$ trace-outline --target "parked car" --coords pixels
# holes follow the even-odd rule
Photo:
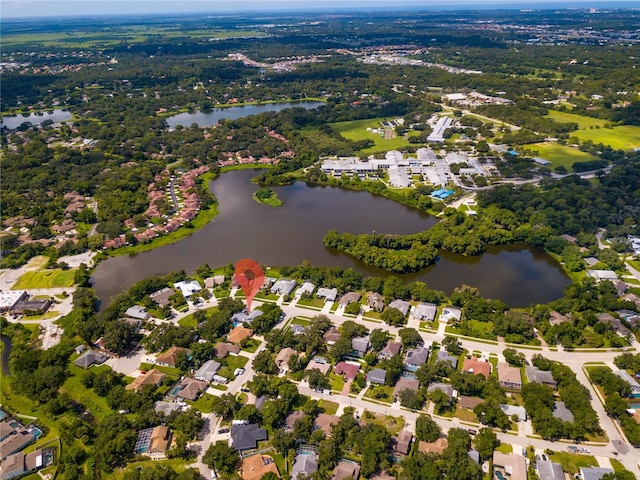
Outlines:
[[[250,392],[250,389],[245,387],[243,387],[239,390],[242,390],[240,391],[246,393]]]
[[[243,374],[245,371],[245,369],[243,368],[236,368],[234,372],[234,376],[238,376]]]
[[[218,434],[222,434],[227,433],[229,432],[229,428],[222,428],[218,430]]]

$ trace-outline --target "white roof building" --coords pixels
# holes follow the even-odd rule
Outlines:
[[[194,279],[187,279],[180,282],[174,283],[174,288],[180,289],[184,297],[186,298],[203,289],[202,288],[198,281]]]

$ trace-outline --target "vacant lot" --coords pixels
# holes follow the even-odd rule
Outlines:
[[[640,147],[640,126],[634,126],[628,125],[609,128],[604,128],[606,121],[599,119],[564,112],[550,111],[549,116],[554,120],[561,123],[576,122],[579,126],[579,130],[570,133],[570,136],[574,136],[583,141],[588,140],[610,146],[613,148],[627,150],[633,148]]]
[[[341,134],[344,138],[355,141],[366,140],[372,140],[375,144],[374,146],[358,152],[358,154],[367,155],[379,152],[385,152],[391,150],[401,150],[409,145],[408,141],[403,137],[395,137],[385,140],[384,135],[368,132],[366,128],[381,128],[380,122],[387,119],[379,118],[376,119],[371,119],[343,122],[334,123],[330,125],[333,130]]]
[[[12,287],[12,290],[24,290],[42,288],[56,288],[71,287],[73,284],[75,270],[42,270],[40,271],[29,271],[23,274]]]
[[[538,156],[552,162],[551,168],[559,166],[564,166],[568,171],[572,171],[572,165],[577,162],[582,162],[596,160],[597,158],[589,153],[567,146],[555,143],[545,142],[536,144],[530,145],[531,151],[538,151]]]

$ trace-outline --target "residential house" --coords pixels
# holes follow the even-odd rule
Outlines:
[[[343,295],[338,302],[341,305],[346,306],[351,303],[357,303],[360,301],[361,295],[360,293],[354,292],[350,292]]]
[[[0,442],[0,460],[4,460],[8,456],[21,451],[36,440],[36,437],[31,430],[27,429],[17,421],[11,418],[9,418],[0,423],[0,438],[3,438]]]
[[[525,457],[513,454],[505,454],[496,450],[493,455],[493,460],[494,472],[498,471],[505,477],[512,480],[527,480],[527,466]]]
[[[132,318],[145,321],[150,318],[150,314],[147,312],[145,307],[139,305],[135,305],[130,307],[125,311],[125,315]]]
[[[353,354],[359,357],[364,357],[370,348],[371,347],[370,342],[370,338],[368,335],[363,337],[353,337],[352,342]]]
[[[305,281],[295,292],[296,297],[297,296],[301,296],[305,294],[312,294],[315,289],[315,285],[311,282]]]
[[[275,474],[280,479],[280,475],[277,466],[274,461],[273,458],[267,455],[258,454],[250,456],[242,458],[240,469],[242,480],[260,480],[265,475],[270,472]]]
[[[199,369],[195,373],[193,378],[206,382],[212,382],[214,377],[218,371],[221,367],[220,363],[214,360],[208,360],[207,362],[203,363]]]
[[[547,460],[538,460],[536,463],[538,472],[538,476],[540,480],[565,480],[565,476],[561,464]]]
[[[439,382],[434,382],[429,384],[427,388],[427,392],[430,393],[436,390],[439,390],[446,394],[449,399],[449,403],[450,405],[454,393],[454,389],[451,385]]]
[[[381,312],[385,307],[384,302],[384,297],[380,294],[376,292],[370,293],[367,297],[367,303],[370,309],[377,312]]]
[[[159,290],[151,294],[150,293],[150,298],[160,306],[165,307],[171,304],[169,299],[176,293],[171,288],[167,287]]]
[[[158,413],[162,413],[166,417],[174,411],[179,411],[185,408],[186,404],[183,402],[174,402],[160,401],[156,401],[154,405],[154,410]]]
[[[240,344],[244,340],[252,336],[253,330],[241,326],[237,326],[228,334],[227,339],[228,341],[235,344]]]
[[[421,348],[411,349],[408,350],[404,361],[405,367],[408,371],[416,372],[420,367],[420,366],[427,362],[428,358],[430,354],[430,349],[422,347]]]
[[[554,408],[552,414],[555,418],[559,419],[565,422],[574,423],[574,417],[572,413],[566,406],[564,402],[560,401],[554,401]]]
[[[341,338],[341,334],[338,330],[338,329],[333,326],[331,326],[323,335],[323,340],[329,345],[334,345]]]
[[[352,461],[346,460],[341,460],[338,464],[334,469],[330,480],[344,480],[348,478],[355,480],[358,478],[360,471],[360,465]]]
[[[592,278],[593,278],[598,282],[605,280],[612,281],[610,282],[615,282],[618,278],[615,272],[610,270],[587,270],[587,275]]]
[[[179,289],[185,298],[186,299],[197,292],[203,289],[202,288],[198,281],[194,279],[187,279],[180,282],[174,283],[173,287]]]
[[[328,373],[331,367],[331,364],[327,362],[324,358],[320,357],[316,357],[310,361],[305,369],[306,370],[311,370],[316,369],[324,375]]]
[[[217,358],[225,358],[229,354],[236,355],[240,352],[240,348],[238,346],[227,343],[221,342],[214,347],[214,353]]]
[[[295,288],[298,283],[294,280],[278,279],[270,289],[271,293],[280,295],[285,296],[291,294]]]
[[[392,437],[392,456],[401,458],[409,453],[413,436],[409,431],[405,430],[401,430],[396,436]]]
[[[290,331],[295,335],[299,335],[304,333],[307,331],[307,327],[304,326],[299,324],[292,324],[290,327]]]
[[[320,413],[316,418],[314,422],[314,427],[317,429],[321,429],[326,435],[331,436],[331,427],[339,423],[340,417],[336,415],[331,415],[323,413]]]
[[[174,387],[173,391],[177,397],[183,399],[192,401],[197,399],[201,392],[205,390],[208,386],[207,382],[187,377]]]
[[[458,405],[462,408],[473,410],[477,405],[483,403],[484,399],[462,395],[460,395],[458,399]]]
[[[502,410],[509,418],[516,417],[518,422],[527,420],[527,413],[525,408],[521,406],[509,405],[505,404],[501,404],[500,406]]]
[[[432,303],[427,303],[423,302],[414,307],[412,315],[415,318],[421,321],[431,321],[435,320],[435,316],[437,311],[437,306]]]
[[[378,473],[377,473],[370,477],[370,480],[396,480],[396,477],[390,475],[388,471],[384,470]]]
[[[564,315],[556,311],[552,311],[549,313],[550,317],[549,319],[551,326],[556,325],[567,322],[571,322],[572,321],[572,317],[571,313]]]
[[[612,373],[619,377],[630,385],[632,391],[630,396],[633,398],[640,398],[640,385],[636,379],[624,370],[616,370]]]
[[[326,303],[327,302],[335,302],[338,293],[336,288],[319,288],[317,292],[316,291],[316,296],[319,298],[324,298]]]
[[[308,477],[314,473],[318,470],[318,457],[316,453],[310,452],[306,452],[302,453],[298,453],[295,457],[291,472],[291,478],[297,480],[300,476],[304,477]]]
[[[378,368],[376,368],[367,373],[366,378],[367,382],[374,384],[384,385],[386,381],[386,370]]]
[[[44,468],[53,463],[54,457],[53,449],[49,448],[39,449],[27,454],[21,452],[8,456],[2,463],[1,480],[7,480],[12,479]]]
[[[527,377],[530,383],[539,383],[547,385],[553,388],[554,390],[557,389],[557,383],[554,379],[551,371],[546,371],[540,370],[533,366],[526,366],[525,369]]]
[[[444,438],[440,437],[434,442],[419,441],[418,446],[418,451],[422,453],[431,453],[442,454],[448,446],[448,441]]]
[[[133,390],[137,391],[141,389],[144,385],[158,385],[165,379],[165,374],[155,369],[153,369],[145,373],[143,371],[133,382],[125,386],[125,390]]]
[[[170,448],[172,437],[170,430],[165,426],[158,426],[146,429],[140,431],[134,449],[134,454],[144,455],[148,456],[155,460],[166,458],[166,451]]]
[[[335,365],[334,373],[338,375],[343,375],[345,379],[350,380],[354,380],[359,372],[360,366],[359,364],[352,362],[346,362],[342,361]]]
[[[205,288],[213,289],[223,284],[225,280],[225,275],[217,275],[215,276],[206,278],[205,281]]]
[[[101,364],[105,362],[109,357],[102,353],[92,350],[87,350],[79,357],[74,361],[74,365],[83,368],[88,368],[94,364]]]
[[[462,311],[460,308],[450,306],[446,306],[443,310],[439,318],[439,321],[444,322],[457,322],[461,321]]]
[[[191,353],[189,349],[182,347],[172,346],[169,350],[161,354],[157,355],[155,363],[162,366],[166,366],[175,367],[179,360],[181,355],[185,354],[188,358]]]
[[[288,363],[290,358],[297,353],[294,349],[289,347],[285,347],[279,351],[275,358],[275,362],[279,369],[288,369]]]
[[[412,379],[404,377],[401,377],[397,382],[394,389],[393,395],[398,398],[402,391],[407,389],[412,391],[416,393],[420,386],[420,382],[416,379]]]
[[[520,390],[522,387],[521,372],[519,368],[510,366],[504,362],[498,362],[498,377],[500,386],[507,389],[516,390]]]
[[[437,353],[437,361],[441,361],[449,363],[449,364],[453,369],[457,369],[458,363],[458,358],[451,355],[447,352],[444,350],[440,349]]]
[[[241,450],[256,449],[258,441],[267,440],[267,433],[265,429],[260,428],[258,424],[243,424],[241,425],[232,425],[231,430],[231,446],[235,449],[240,451]]]
[[[580,474],[583,480],[601,480],[604,475],[609,474],[613,474],[614,472],[611,468],[591,467],[580,467]]]
[[[400,342],[388,341],[384,347],[380,351],[377,357],[379,361],[386,360],[390,359],[393,356],[399,354],[402,348],[402,343]]]
[[[231,320],[234,325],[238,325],[249,324],[255,319],[263,315],[263,311],[256,309],[249,313],[245,311],[239,312],[232,315]]]
[[[295,423],[298,420],[304,418],[306,414],[301,410],[295,410],[295,411],[288,415],[285,420],[285,426],[286,430],[291,431],[294,429]]]
[[[484,378],[489,378],[491,371],[491,363],[486,360],[482,360],[475,357],[465,359],[463,366],[463,370],[478,375],[482,375],[486,377]]]
[[[388,307],[390,308],[394,308],[398,310],[405,316],[407,315],[410,307],[410,303],[406,301],[398,299],[391,301]]]

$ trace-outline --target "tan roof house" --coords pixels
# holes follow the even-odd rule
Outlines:
[[[127,390],[133,390],[137,391],[145,385],[158,385],[165,379],[165,374],[155,369],[152,369],[145,373],[141,373],[132,383],[128,384],[125,388]]]
[[[257,454],[242,459],[241,467],[240,467],[242,479],[245,480],[259,480],[266,474],[270,472],[274,473],[280,479],[280,475],[277,466],[274,462],[272,456]]]
[[[520,390],[522,386],[521,372],[519,368],[510,366],[507,363],[501,362],[498,365],[498,377],[500,386],[504,388],[515,390]]]
[[[297,353],[295,349],[287,347],[280,350],[275,359],[275,362],[278,368],[285,368],[288,366],[288,362],[291,357]]]
[[[491,366],[490,362],[473,357],[465,360],[463,364],[463,371],[471,372],[477,375],[484,375],[486,379],[490,376],[491,370]]]
[[[241,326],[237,326],[229,333],[227,338],[229,342],[237,344],[241,343],[244,340],[248,338],[253,334],[253,330]]]
[[[519,479],[526,480],[527,476],[527,467],[525,458],[519,455],[509,454],[508,455],[498,451],[495,451],[493,457],[494,471],[500,471],[506,474],[507,478],[515,480]]]
[[[430,442],[420,441],[418,445],[418,450],[423,453],[433,453],[442,454],[445,449],[446,449],[448,445],[448,441],[444,438],[440,437],[434,442]]]
[[[183,352],[189,355],[191,350],[183,347],[172,346],[168,351],[158,355],[156,358],[156,364],[164,366],[168,366],[175,367],[178,361],[180,353]]]
[[[337,424],[341,418],[337,416],[323,413],[319,414],[314,423],[315,427],[320,429],[327,435],[331,435],[331,426]]]

